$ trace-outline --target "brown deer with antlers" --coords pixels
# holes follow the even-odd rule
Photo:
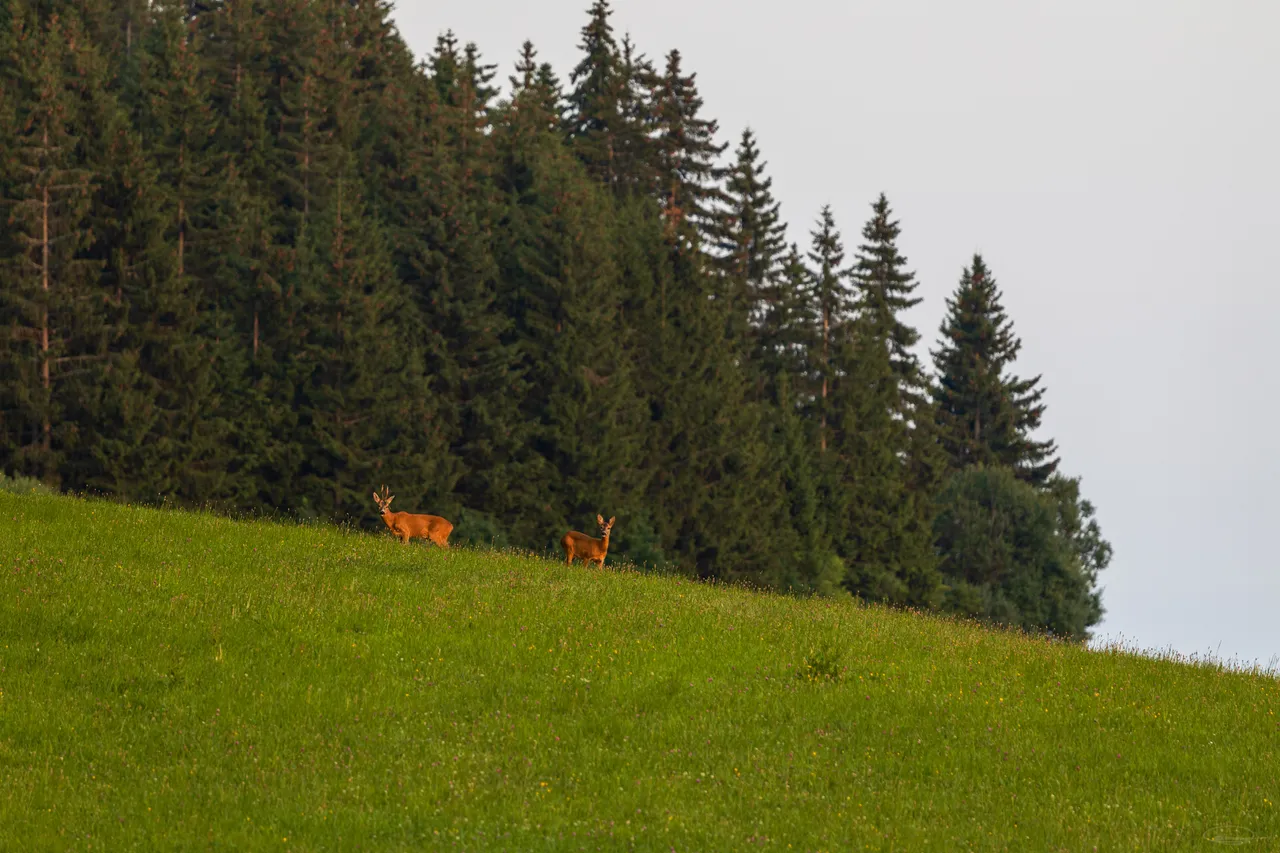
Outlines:
[[[598,514],[597,519],[601,533],[601,538],[597,539],[576,531],[569,532],[561,539],[560,544],[566,554],[567,564],[571,565],[575,556],[588,564],[593,562],[603,568],[604,562],[609,544],[610,532],[616,517],[611,517],[606,524],[602,516]]]
[[[403,544],[407,544],[411,538],[427,539],[442,548],[448,548],[448,538],[453,528],[453,524],[442,517],[424,514],[413,514],[406,512],[390,512],[390,505],[395,496],[390,495],[387,487],[383,484],[381,496],[375,490],[373,497],[380,511],[383,521],[392,532]]]

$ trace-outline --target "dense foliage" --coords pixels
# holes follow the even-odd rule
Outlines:
[[[581,33],[581,60],[564,81],[526,43],[504,90],[477,48],[445,33],[424,63],[416,63],[380,0],[159,0],[150,4],[84,0],[10,0],[0,41],[0,191],[6,227],[0,235],[0,470],[66,489],[372,523],[371,488],[389,483],[401,508],[430,510],[457,519],[457,537],[543,549],[599,512],[619,517],[612,552],[700,577],[963,611],[1081,637],[1101,614],[1093,584],[1110,554],[1074,481],[1059,478],[1053,442],[1036,439],[1044,389],[1006,373],[1019,348],[983,260],[975,258],[951,304],[935,384],[912,351],[920,337],[903,316],[918,300],[888,199],[881,195],[849,256],[830,208],[822,211],[807,247],[790,244],[757,141],[748,129],[730,153],[677,50],[655,63],[616,33],[607,0],[595,0]],[[1043,553],[1008,543],[983,547],[1017,555],[994,580],[969,561],[974,490],[949,477],[975,465],[1009,468],[1035,492],[1008,498],[1039,507],[1043,492],[1065,508],[1035,529]],[[1026,579],[1071,549],[1078,578],[1067,609]],[[1019,600],[1016,614],[990,602]]]

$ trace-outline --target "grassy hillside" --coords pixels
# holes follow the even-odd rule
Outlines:
[[[0,494],[0,849],[817,850],[1204,850],[1233,839],[1263,850],[1280,845],[1280,684],[1273,678],[1085,650],[877,608],[765,595],[607,569],[603,572],[524,557],[401,545],[383,536],[155,511],[64,498]]]

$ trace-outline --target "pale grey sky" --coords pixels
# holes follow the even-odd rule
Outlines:
[[[1280,457],[1275,440],[1280,388],[1273,366],[1280,338],[1267,339],[1280,312],[1280,3],[1275,0],[898,0],[754,2],[747,0],[615,0],[613,23],[657,63],[670,48],[679,49],[726,141],[735,143],[744,125],[755,129],[793,239],[804,243],[820,205],[830,202],[851,248],[878,192],[885,190],[902,223],[901,246],[918,275],[923,304],[910,316],[932,348],[948,296],[975,250],[985,254],[1024,346],[1017,368],[1022,375],[1043,374],[1048,408],[1043,432],[1060,442],[1065,472],[1079,476],[1117,555],[1102,579],[1107,614],[1098,635],[1149,647],[1267,662],[1280,653],[1280,576],[1275,555],[1280,505]],[[394,17],[410,46],[423,57],[446,28],[477,44],[505,81],[526,37],[567,83],[590,0],[469,0],[451,4],[401,0]]]

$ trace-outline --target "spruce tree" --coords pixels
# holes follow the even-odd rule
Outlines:
[[[580,46],[583,56],[570,75],[565,133],[573,150],[586,166],[590,175],[617,194],[649,192],[652,178],[652,152],[649,140],[649,108],[645,91],[653,75],[653,69],[643,56],[636,54],[628,38],[620,48],[609,19],[612,14],[608,0],[594,0],[587,25],[582,29]]]
[[[782,262],[786,253],[785,224],[781,222],[779,204],[772,195],[772,180],[765,175],[753,132],[748,128],[743,132],[734,163],[727,173],[724,189],[724,206],[717,216],[713,235],[718,270],[724,278],[722,289],[726,297],[730,339],[741,341],[751,363],[749,369],[756,378],[759,392],[763,393],[766,382],[765,364],[769,357],[760,333],[769,304],[780,284]]]
[[[891,347],[891,361],[903,392],[904,403],[918,405],[925,397],[927,382],[920,364],[912,349],[920,339],[919,332],[902,320],[902,314],[919,303],[922,299],[913,295],[917,285],[914,274],[906,269],[907,260],[898,249],[897,241],[901,231],[899,222],[894,219],[886,196],[882,193],[872,206],[873,214],[862,230],[863,243],[859,247],[854,266],[854,280],[857,286],[859,308],[869,319],[877,335],[886,339]]]
[[[495,131],[499,165],[498,183],[506,198],[500,225],[497,255],[501,271],[503,312],[513,320],[507,334],[520,356],[520,370],[526,381],[520,417],[534,428],[529,438],[538,455],[528,483],[518,484],[522,495],[519,515],[511,521],[512,532],[521,540],[552,546],[566,525],[601,511],[626,518],[624,502],[636,487],[636,455],[641,413],[626,353],[627,330],[622,326],[620,277],[611,250],[612,203],[563,144],[554,123],[558,109],[558,90],[527,44],[517,71],[512,101],[500,112]]]
[[[850,272],[844,265],[844,247],[829,206],[824,206],[820,213],[816,230],[811,232],[811,246],[809,256],[812,272],[809,297],[810,311],[815,326],[811,341],[812,351],[810,355],[812,389],[807,389],[815,419],[818,423],[817,437],[819,452],[825,452],[828,444],[831,389],[838,370],[834,352],[841,329],[852,315],[854,303],[854,292],[849,282]]]
[[[59,483],[68,454],[76,452],[81,436],[73,413],[81,401],[95,398],[109,334],[110,296],[99,287],[100,261],[82,255],[93,243],[91,208],[96,175],[87,156],[101,141],[89,137],[85,111],[103,96],[105,70],[73,16],[48,15],[42,19],[29,9],[18,9],[4,65],[6,94],[12,97],[14,130],[5,163],[7,175],[5,205],[9,224],[0,292],[0,316],[5,327],[0,359],[0,410],[2,466],[12,471]]]
[[[206,148],[213,191],[200,219],[192,222],[191,233],[203,236],[190,246],[190,267],[204,291],[206,329],[212,337],[218,384],[231,430],[229,474],[236,491],[229,499],[237,506],[254,509],[287,508],[296,489],[293,477],[301,455],[294,440],[297,423],[282,373],[289,342],[279,347],[274,337],[287,325],[288,314],[279,308],[285,290],[280,279],[289,262],[276,251],[271,198],[273,147],[268,125],[266,45],[269,35],[260,10],[255,2],[217,3],[195,17],[195,35],[202,45],[199,55],[212,113],[218,117]]]
[[[433,394],[441,403],[441,424],[448,437],[451,458],[457,463],[449,503],[485,516],[510,519],[528,456],[527,427],[517,411],[525,382],[518,368],[518,353],[506,338],[510,320],[499,309],[499,280],[490,225],[500,204],[492,176],[494,158],[489,130],[492,70],[470,51],[459,53],[450,36],[444,37],[430,59],[431,76],[426,91],[424,142],[407,163],[414,183],[422,189],[413,206],[412,230],[403,273],[422,313],[428,373]]]
[[[291,355],[290,372],[299,414],[299,441],[304,451],[299,483],[317,513],[326,517],[359,517],[366,514],[371,483],[392,483],[407,505],[418,505],[428,497],[445,449],[433,427],[429,392],[414,324],[405,320],[411,306],[402,284],[395,278],[380,229],[365,213],[361,184],[349,165],[332,175],[333,191],[327,204],[315,212],[308,227],[309,254],[314,253],[315,297],[301,321],[307,328],[302,347]]]
[[[781,406],[782,395],[779,389],[784,377],[790,389],[787,397],[802,411],[811,410],[814,402],[814,378],[818,364],[815,356],[819,351],[820,337],[819,307],[810,300],[814,277],[797,245],[792,243],[781,263],[778,276],[762,288],[756,310],[758,319],[755,329],[759,359],[759,376],[763,381],[766,392],[765,399],[774,401]]]
[[[946,462],[938,443],[935,412],[928,379],[912,349],[921,336],[901,316],[921,301],[914,295],[916,281],[896,243],[901,232],[883,192],[872,206],[872,216],[865,226],[854,267],[858,311],[865,322],[866,333],[887,351],[895,381],[885,400],[897,422],[890,431],[891,445],[904,466],[902,487],[891,510],[897,532],[886,558],[913,578],[913,603],[928,603],[921,599],[932,594],[932,541],[936,491],[940,488]]]
[[[714,143],[718,123],[701,115],[703,102],[696,88],[696,74],[683,74],[679,50],[668,53],[665,71],[656,81],[653,102],[657,175],[655,189],[661,204],[668,233],[693,245],[695,241],[715,236],[717,207],[725,201],[719,183],[723,173],[715,164],[727,145]]]
[[[955,295],[947,301],[948,314],[941,328],[943,340],[933,355],[938,378],[935,394],[940,441],[954,471],[978,465],[1009,467],[1030,484],[1043,486],[1058,468],[1054,441],[1036,441],[1031,434],[1039,427],[1044,409],[1039,377],[1023,380],[1006,373],[1022,347],[1000,302],[1001,294],[982,257],[975,254],[971,267],[965,269]]]
[[[129,326],[117,344],[116,376],[108,387],[116,389],[117,426],[99,451],[102,469],[95,487],[116,493],[154,496],[160,494],[194,504],[223,500],[239,491],[227,470],[232,466],[230,424],[233,413],[228,411],[217,367],[221,353],[209,310],[211,296],[200,282],[202,248],[213,191],[208,143],[215,126],[200,62],[198,32],[187,24],[185,3],[167,0],[153,5],[153,21],[138,45],[138,99],[134,112],[144,163],[138,162],[137,146],[122,134],[111,151],[117,155],[116,187],[134,187],[133,192],[114,190],[125,231],[110,240],[126,251],[117,256],[115,275],[128,299]],[[130,399],[131,393],[146,402],[143,406]]]
[[[737,348],[729,338],[728,305],[704,248],[702,227],[710,222],[713,201],[718,197],[712,158],[719,147],[710,141],[716,124],[700,115],[701,102],[691,79],[680,72],[678,53],[669,61],[666,89],[655,97],[655,143],[658,147],[661,218],[657,220],[652,199],[632,206],[629,214],[642,218],[632,232],[642,240],[649,270],[629,295],[629,320],[641,333],[636,352],[640,389],[649,402],[650,422],[645,429],[644,468],[656,474],[649,487],[648,505],[655,508],[657,526],[664,534],[664,550],[700,576],[765,583],[776,574],[780,552],[791,550],[784,537],[773,536],[785,513],[785,495],[776,452],[768,443],[773,427],[761,406],[750,403],[752,391]]]

